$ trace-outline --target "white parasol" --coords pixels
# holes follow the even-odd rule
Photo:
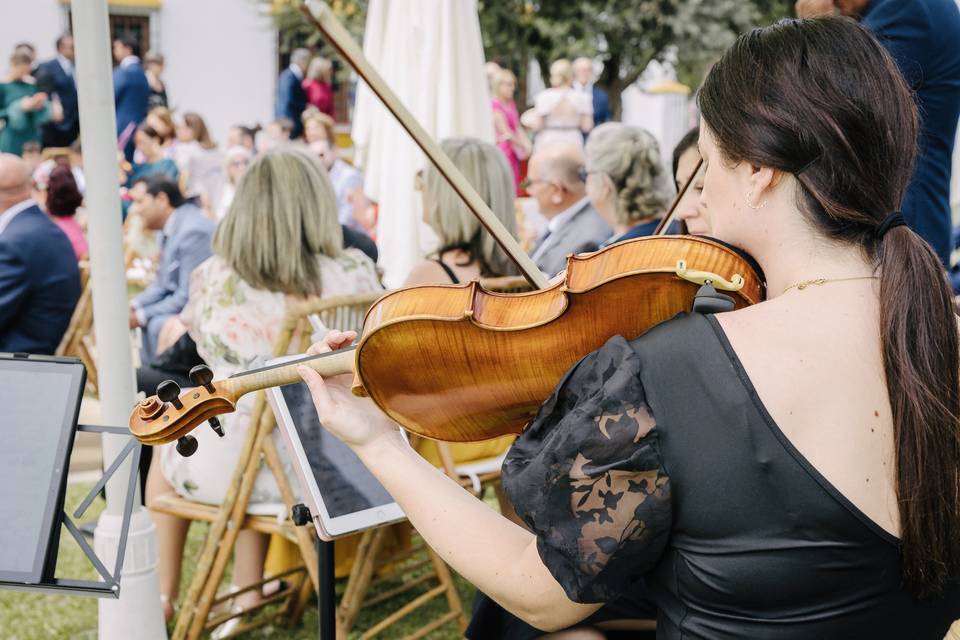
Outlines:
[[[484,59],[476,0],[370,0],[364,39],[364,54],[421,124],[437,141],[456,136],[470,136],[493,142],[494,138],[492,113],[484,68]],[[356,157],[365,174],[365,190],[368,196],[379,203],[378,242],[385,283],[389,288],[401,286],[411,268],[437,243],[431,231],[422,221],[420,196],[414,189],[414,176],[425,164],[424,155],[363,83],[358,88],[352,135],[357,151]]]

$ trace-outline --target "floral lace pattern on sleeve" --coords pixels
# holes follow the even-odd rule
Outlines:
[[[661,463],[657,430],[640,378],[641,361],[625,339],[617,336],[571,368],[510,451],[503,467],[503,485],[516,510],[538,538],[538,547],[542,560],[572,600],[579,602],[608,602],[624,592],[658,562],[669,536],[671,521],[670,483]]]

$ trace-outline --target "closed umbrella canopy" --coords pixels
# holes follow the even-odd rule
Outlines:
[[[437,140],[466,136],[494,142],[493,118],[483,65],[484,58],[476,0],[372,0],[369,5],[364,40],[365,55],[422,125]],[[352,133],[358,160],[365,173],[365,190],[368,196],[379,203],[378,243],[387,287],[400,287],[411,269],[437,242],[432,232],[422,221],[420,195],[414,191],[414,175],[427,161],[421,151],[365,85],[361,84],[358,90]]]

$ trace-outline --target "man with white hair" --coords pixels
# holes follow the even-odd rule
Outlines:
[[[302,85],[311,57],[310,50],[299,48],[293,51],[290,58],[290,65],[281,73],[278,81],[277,98],[275,108],[275,119],[288,119],[294,124],[290,135],[291,140],[302,136],[303,128],[301,117],[306,107],[308,100],[306,92]]]
[[[31,175],[27,163],[13,154],[0,154],[0,352],[21,352],[52,355],[68,326],[75,306],[80,296],[80,277],[75,255],[67,237],[38,206],[31,196]]]
[[[594,127],[612,119],[609,103],[609,97],[606,91],[595,84],[593,61],[586,57],[578,57],[573,64],[574,79],[573,86],[574,90],[584,92],[591,96],[593,107],[593,113]]]
[[[566,268],[567,255],[594,251],[612,234],[612,230],[599,215],[587,196],[584,175],[584,156],[581,148],[571,144],[555,144],[535,150],[530,159],[527,177],[522,185],[537,202],[539,211],[548,221],[547,232],[534,247],[531,257],[544,274],[552,276]]]

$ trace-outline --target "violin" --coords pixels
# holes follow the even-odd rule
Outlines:
[[[707,284],[734,309],[761,302],[766,292],[762,278],[747,256],[716,240],[693,236],[651,236],[615,244],[592,253],[570,256],[563,280],[550,285],[496,219],[479,196],[364,59],[357,46],[322,1],[308,0],[304,5],[309,16],[365,80],[421,147],[537,290],[509,295],[488,291],[475,281],[467,284],[418,286],[385,293],[367,312],[360,340],[354,348],[302,359],[214,381],[209,369],[200,366],[190,373],[196,387],[182,392],[172,381],[159,385],[158,394],[140,402],[130,415],[129,430],[141,443],[153,445],[178,441],[178,450],[186,456],[196,450],[196,440],[187,434],[207,421],[222,435],[216,415],[232,412],[242,395],[267,388],[300,381],[297,366],[307,365],[325,377],[353,373],[353,394],[371,398],[379,408],[408,431],[427,438],[455,442],[478,441],[521,432],[573,363],[617,334],[633,340],[652,327],[692,308],[695,295]],[[665,229],[689,184],[688,180],[660,227]]]

